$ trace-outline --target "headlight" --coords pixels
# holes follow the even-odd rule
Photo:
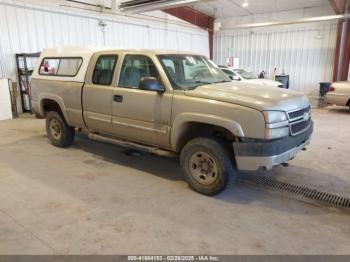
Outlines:
[[[285,112],[281,111],[265,111],[263,112],[265,119],[266,123],[269,124],[280,122],[287,121],[287,116]]]
[[[289,127],[281,127],[283,128],[265,129],[265,139],[270,139],[268,140],[275,139],[276,139],[284,137],[289,136]]]
[[[289,136],[289,125],[287,116],[285,112],[281,111],[265,111],[263,112],[266,124],[265,135],[265,139],[276,139],[284,137]]]

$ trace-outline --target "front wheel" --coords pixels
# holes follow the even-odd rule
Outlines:
[[[222,191],[226,186],[230,176],[233,175],[233,169],[231,157],[233,157],[224,145],[220,141],[210,138],[195,138],[186,144],[181,153],[180,160],[183,171],[187,182],[188,182],[192,189],[202,194],[209,195],[214,195]]]
[[[74,128],[69,126],[64,119],[60,114],[54,111],[52,111],[47,114],[46,119],[46,129],[47,135],[49,139],[54,146],[61,147],[67,147],[71,145],[73,143],[75,135],[75,132]]]

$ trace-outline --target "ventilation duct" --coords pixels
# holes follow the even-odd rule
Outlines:
[[[198,2],[201,0],[129,0],[127,1],[122,1],[119,6],[120,10],[126,13],[134,14],[139,13],[147,12],[148,11],[160,10],[174,7],[183,6],[196,2]]]

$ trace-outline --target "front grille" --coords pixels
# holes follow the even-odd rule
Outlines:
[[[288,112],[288,114],[290,130],[291,135],[294,136],[299,134],[307,130],[307,129],[310,125],[311,121],[311,105],[307,106],[307,107],[293,111]]]
[[[294,135],[298,134],[302,132],[308,128],[311,122],[311,121],[310,117],[307,121],[303,121],[295,122],[290,124],[291,134]]]
[[[288,113],[289,119],[295,119],[303,117],[305,113],[306,113],[310,112],[311,108],[311,106],[308,106],[308,107],[298,110],[291,112]]]

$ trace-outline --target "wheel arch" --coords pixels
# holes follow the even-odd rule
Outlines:
[[[45,94],[40,97],[40,114],[44,117],[46,116],[47,112],[51,111],[55,111],[61,114],[64,119],[67,123],[69,126],[70,124],[69,119],[67,113],[65,105],[62,98],[58,96],[50,94]]]
[[[196,137],[201,136],[215,136],[217,135],[222,136],[226,139],[233,140],[238,137],[243,137],[244,133],[241,125],[233,120],[213,115],[207,115],[195,113],[184,113],[178,116],[177,116],[173,123],[170,140],[172,148],[177,152],[181,151],[182,147],[190,140]]]

